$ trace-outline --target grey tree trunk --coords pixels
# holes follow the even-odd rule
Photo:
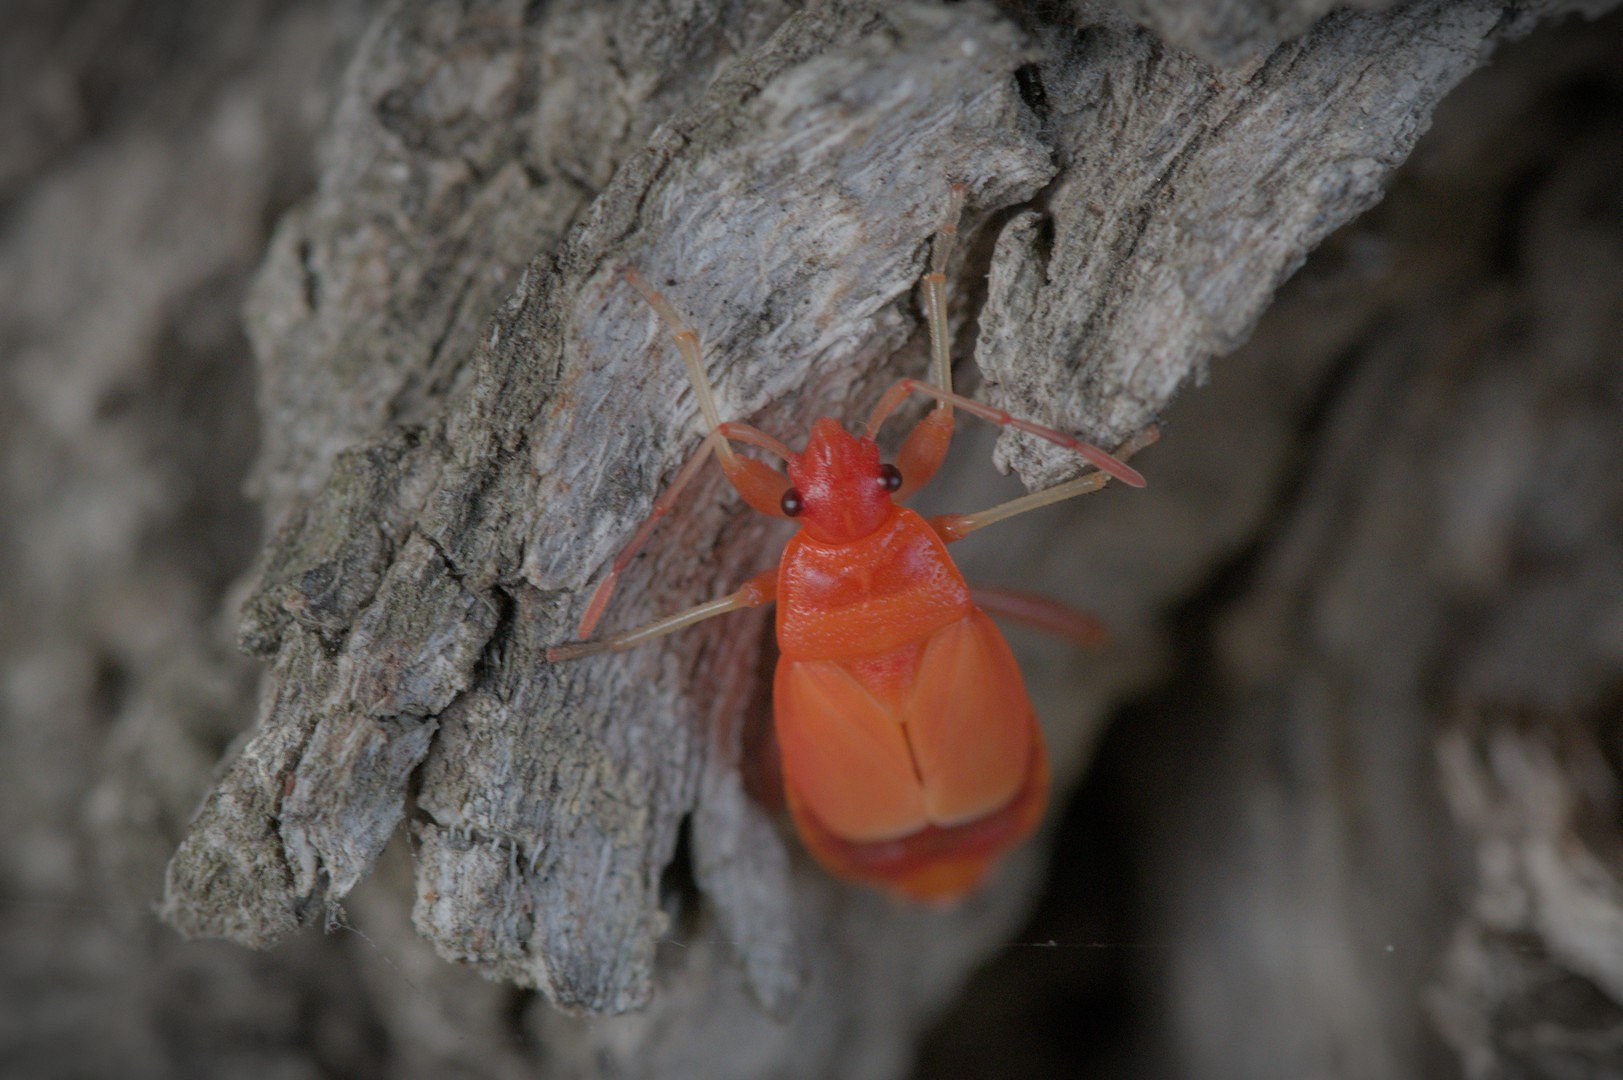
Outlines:
[[[4,1057],[25,1073],[736,1076],[1009,1075],[1530,1076],[1623,1073],[1623,365],[1623,28],[1615,20],[1533,29],[1608,2],[1170,3],[393,2],[15,6],[0,15],[0,343],[0,556],[0,786]],[[958,379],[992,403],[1107,444],[1165,418],[1145,492],[1110,491],[961,545],[971,578],[1047,591],[1103,613],[1115,640],[1093,655],[1015,635],[1055,755],[1057,804],[1080,799],[960,908],[922,911],[829,879],[800,852],[771,793],[766,617],[740,614],[630,653],[552,667],[540,661],[701,432],[671,341],[617,273],[630,263],[659,281],[699,330],[723,411],[793,441],[820,414],[856,420],[888,382],[924,368],[917,281],[952,178],[969,184],[965,238],[951,271]],[[749,515],[712,475],[628,573],[608,620],[623,627],[713,596],[772,563],[784,531]],[[976,508],[1009,491],[994,462],[1037,489],[1076,474],[1072,457],[1029,438],[966,435],[931,500]]]

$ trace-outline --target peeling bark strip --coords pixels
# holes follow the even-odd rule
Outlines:
[[[705,629],[656,648],[554,668],[538,663],[541,645],[566,637],[591,582],[696,440],[695,411],[667,337],[615,272],[630,261],[661,282],[699,330],[723,411],[787,436],[899,372],[896,356],[920,331],[912,292],[949,177],[966,179],[982,238],[995,242],[976,355],[996,403],[1107,442],[1152,417],[1193,373],[1242,341],[1277,286],[1330,230],[1371,205],[1445,93],[1499,42],[1564,4],[1422,3],[1379,14],[1333,14],[1266,57],[1223,72],[1174,52],[1123,18],[1078,4],[1015,17],[982,4],[820,3],[792,15],[779,4],[592,4],[397,5],[380,15],[351,68],[317,193],[283,222],[250,306],[268,433],[258,475],[279,527],[244,618],[243,641],[272,659],[257,725],[172,860],[163,914],[181,930],[267,945],[349,893],[401,820],[416,773],[417,926],[444,954],[578,1010],[616,1013],[648,1004],[669,916],[660,888],[683,819],[692,816],[697,882],[744,981],[727,964],[678,966],[655,1010],[740,1007],[746,993],[797,1023],[756,1032],[764,1048],[858,1024],[859,1009],[887,1019],[848,1047],[826,1037],[826,1066],[891,1063],[935,1003],[1018,917],[1036,861],[1022,860],[984,898],[947,918],[900,911],[842,891],[793,866],[766,812],[742,795],[737,717],[755,682],[759,619]],[[611,619],[626,622],[706,597],[766,564],[764,526],[740,520],[712,482],[629,575]],[[1056,481],[1070,464],[1007,439],[1004,448],[1032,484]],[[700,1037],[653,1023],[621,1045]],[[956,273],[958,296],[974,299],[979,285]]]
[[[1042,28],[1046,60],[1037,67],[1050,117],[1045,131],[1064,167],[1040,203],[1047,220],[1022,219],[998,241],[976,358],[997,404],[1051,425],[1078,428],[1112,446],[1164,407],[1182,383],[1243,342],[1278,287],[1331,231],[1376,203],[1388,178],[1427,127],[1433,106],[1505,38],[1528,32],[1537,14],[1551,14],[1574,5],[1507,8],[1499,3],[1432,0],[1373,16],[1337,12],[1302,37],[1233,70],[1216,71],[1116,19]],[[1032,486],[1047,487],[1077,472],[1074,459],[1013,431],[1000,440],[998,456]]]

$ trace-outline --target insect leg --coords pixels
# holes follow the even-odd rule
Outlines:
[[[896,383],[881,398],[870,421],[868,431],[871,436],[885,418],[911,394],[916,392],[957,406],[970,414],[997,424],[1016,428],[1077,452],[1098,468],[1133,487],[1146,486],[1142,475],[1102,449],[1065,433],[1015,416],[1007,411],[915,379],[903,379]]]
[[[577,630],[577,637],[586,638],[591,634],[604,612],[620,576],[649,538],[660,519],[669,514],[683,490],[723,440],[718,432],[712,432],[678,472],[670,484],[655,501],[649,515],[616,556],[609,570],[595,588]]]
[[[970,595],[975,604],[992,615],[1005,617],[1028,625],[1043,632],[1072,641],[1082,646],[1093,647],[1103,644],[1109,635],[1105,625],[1095,617],[1046,597],[1022,591],[971,585]]]
[[[748,425],[730,422],[723,424],[706,437],[699,449],[682,467],[654,503],[649,515],[616,556],[609,570],[595,588],[577,630],[577,637],[586,638],[593,632],[604,612],[620,577],[649,539],[660,519],[668,515],[677,505],[680,495],[712,454],[730,438],[753,445],[775,444],[776,440]],[[743,470],[755,466],[771,476],[765,479],[766,486],[771,488],[774,478],[780,475],[760,462],[734,457]],[[749,473],[742,478],[749,483],[755,474]],[[773,498],[780,498],[781,490],[771,492]],[[729,475],[737,486],[739,479]]]
[[[950,514],[932,518],[930,522],[943,539],[949,543],[960,539],[979,529],[1022,513],[1100,489],[1117,473],[1100,471],[1090,473],[1047,489],[1022,496],[980,511],[967,514]],[[1118,448],[1111,459],[1125,470],[1123,462],[1159,439],[1159,430],[1152,425],[1130,438]]]
[[[722,423],[702,362],[698,336],[663,295],[651,287],[634,268],[625,268],[624,276],[654,310],[673,335],[710,434],[720,433],[722,437],[713,448],[728,479],[754,510],[774,516],[783,516],[780,504],[782,492],[790,486],[786,477],[763,462],[737,456],[728,440],[735,439],[762,447],[787,460],[791,452],[780,442],[750,426],[734,422]]]
[[[955,242],[965,194],[965,184],[955,182],[951,188],[948,219],[933,239],[930,269],[923,278],[924,305],[931,344],[931,377],[937,387],[950,393],[952,389],[951,342],[948,314],[945,271]],[[897,456],[896,464],[903,478],[902,487],[895,492],[894,498],[901,501],[925,485],[939,468],[949,449],[954,427],[951,402],[942,400],[908,434]],[[890,395],[883,399],[868,423],[867,436],[873,437],[886,418],[905,397],[905,393],[888,404]]]
[[[966,184],[953,182],[950,195],[948,219],[933,239],[930,268],[923,279],[924,304],[931,342],[932,378],[936,385],[947,391],[952,390],[951,361],[951,342],[948,321],[946,282],[945,272],[957,237],[958,225],[964,203]],[[944,402],[942,408],[951,408]]]
[[[546,648],[543,655],[549,664],[604,652],[623,651],[641,643],[676,632],[713,617],[773,602],[775,598],[777,569],[773,568],[751,578],[735,592],[696,606],[687,610],[596,641],[567,643]]]
[[[707,378],[704,371],[697,332],[686,322],[664,296],[652,288],[634,268],[626,268],[623,273],[626,279],[655,311],[673,336],[708,428],[713,432],[721,426],[720,416]],[[734,458],[731,447],[722,441],[715,449],[725,464]]]
[[[576,632],[581,639],[589,636],[599,623],[620,577],[650,537],[659,520],[673,511],[681,494],[713,452],[719,456],[724,473],[752,507],[782,517],[781,494],[789,485],[786,477],[761,461],[739,457],[731,448],[730,439],[757,446],[787,459],[789,451],[781,442],[747,424],[720,421],[714,398],[703,370],[697,334],[662,295],[650,287],[634,269],[627,269],[624,276],[652,307],[673,334],[709,430],[698,451],[680,469],[669,486],[656,500],[648,517],[616,556],[609,570],[595,588]]]

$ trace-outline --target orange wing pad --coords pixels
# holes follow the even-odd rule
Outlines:
[[[828,661],[783,661],[779,665],[774,691],[776,720],[786,785],[796,790],[832,832],[851,841],[870,842],[896,838],[916,831],[928,824],[925,801],[903,730],[896,717],[840,663]]]
[[[971,891],[1000,857],[1030,836],[1042,819],[1049,785],[1049,771],[1045,749],[1039,737],[1034,740],[1025,784],[1011,805],[977,822],[949,828],[931,826],[898,840],[864,844],[847,842],[829,833],[806,807],[792,786],[785,785],[786,799],[806,848],[831,872],[847,879],[869,882],[913,900],[944,904],[953,902]]]
[[[898,693],[890,653],[857,662],[780,660],[775,690],[776,721],[788,801],[809,848],[837,874],[875,881],[917,898],[951,898],[971,889],[994,859],[1021,841],[1037,826],[1045,800],[1047,763],[1039,732],[1016,663],[992,621],[977,610],[904,651],[912,674],[905,693]]]
[[[941,826],[959,825],[982,818],[1008,804],[1020,789],[1029,764],[1034,731],[1033,715],[1016,661],[990,618],[978,611],[932,635],[919,664],[905,718],[907,735],[924,789],[925,808],[932,823]]]

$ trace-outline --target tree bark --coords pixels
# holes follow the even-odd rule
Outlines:
[[[1022,934],[1054,842],[1052,828],[959,909],[918,911],[828,879],[802,855],[759,785],[767,620],[746,614],[626,654],[547,666],[541,649],[569,636],[593,583],[698,439],[698,417],[669,338],[617,272],[639,266],[697,326],[722,410],[792,441],[819,414],[855,420],[886,384],[924,364],[916,283],[953,178],[970,186],[964,242],[951,269],[959,377],[992,403],[1109,445],[1159,416],[1193,383],[1140,493],[1114,492],[964,553],[970,574],[1089,597],[1117,632],[1100,657],[1022,643],[1064,796],[1083,775],[1113,711],[1137,718],[1105,750],[1136,863],[1133,918],[1162,944],[1132,1061],[1198,1075],[1408,1075],[1437,1065],[1482,1076],[1611,1063],[1622,984],[1615,748],[1623,610],[1618,454],[1615,153],[1623,125],[1614,25],[1538,36],[1420,175],[1359,234],[1341,234],[1245,344],[1281,285],[1319,244],[1379,201],[1445,96],[1499,47],[1553,16],[1608,4],[1433,2],[1359,12],[1301,5],[667,2],[185,6],[138,30],[116,6],[11,15],[50,47],[17,47],[29,93],[8,123],[2,256],[23,283],[5,309],[8,551],[5,720],[15,746],[0,801],[21,842],[2,866],[8,888],[56,904],[143,894],[171,844],[160,914],[187,936],[225,937],[272,952],[185,949],[147,930],[78,970],[134,969],[102,990],[130,1021],[67,1051],[40,1007],[24,1042],[38,1062],[139,1059],[157,1072],[238,1054],[347,1072],[896,1076],[974,968]],[[716,595],[771,564],[783,531],[750,516],[712,475],[627,573],[609,621],[626,626]],[[962,509],[992,500],[987,457],[1038,489],[1076,474],[1071,456],[1008,434],[954,460],[938,496]],[[232,1038],[221,1001],[188,1020],[154,1018],[185,989],[158,961],[250,983],[239,1021],[290,1033],[280,1051]],[[300,1001],[336,1020],[273,1019],[278,980]],[[58,940],[113,916],[27,915]],[[223,647],[220,610],[236,612],[247,663]],[[1587,120],[1561,111],[1571,86],[1585,87]],[[343,932],[333,944],[295,931],[313,921]]]

